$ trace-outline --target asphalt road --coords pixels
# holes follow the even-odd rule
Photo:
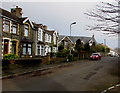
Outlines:
[[[41,74],[41,72],[39,72],[32,74],[21,76],[10,79],[6,79],[2,80],[2,85],[3,91],[101,91],[117,83],[118,83],[118,79],[119,79],[116,73],[116,68],[118,68],[117,64],[118,62],[118,58],[114,57],[104,57],[106,58],[102,58],[102,60],[90,61],[88,60],[84,62],[79,62],[81,61],[76,62],[73,64],[65,67],[57,68],[50,70],[47,71],[47,73]]]

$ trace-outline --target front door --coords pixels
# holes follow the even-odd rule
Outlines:
[[[4,54],[8,54],[9,50],[9,40],[6,40],[5,38],[4,43]]]

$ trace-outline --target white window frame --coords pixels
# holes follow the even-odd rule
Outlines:
[[[56,35],[54,33],[53,38],[54,38],[53,41],[54,39],[54,44],[56,44]]]
[[[44,46],[41,46],[41,56],[44,56]],[[43,52],[43,53],[42,54],[42,52]]]
[[[13,34],[17,34],[18,27],[17,23],[13,23],[12,26],[12,32]]]
[[[48,42],[48,34],[45,34],[45,42]]]
[[[27,37],[29,36],[29,25],[25,24],[24,27],[24,36]],[[26,33],[27,31],[27,35]]]
[[[37,55],[41,55],[41,47],[39,43],[37,46]],[[39,48],[38,49],[38,47],[39,47]]]
[[[6,32],[10,32],[10,21],[5,19],[3,22],[3,29],[4,27],[3,31]],[[7,29],[7,30],[6,31],[6,29]]]
[[[51,43],[51,35],[48,36],[49,43]]]
[[[41,28],[38,28],[38,39],[39,41],[43,41],[43,37],[41,36],[43,36],[43,32]]]
[[[23,46],[23,55],[32,55],[32,44],[30,43],[24,43]],[[30,48],[30,52],[29,50]]]

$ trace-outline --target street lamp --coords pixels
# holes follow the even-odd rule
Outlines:
[[[70,37],[71,35],[71,26],[74,24],[76,24],[76,22],[74,22],[70,24]]]

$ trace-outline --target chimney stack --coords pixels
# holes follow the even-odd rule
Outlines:
[[[43,27],[46,31],[48,28],[45,24]]]
[[[11,9],[11,13],[12,13],[19,17],[22,17],[23,12],[22,14],[22,8],[19,8],[17,5],[16,7]]]

